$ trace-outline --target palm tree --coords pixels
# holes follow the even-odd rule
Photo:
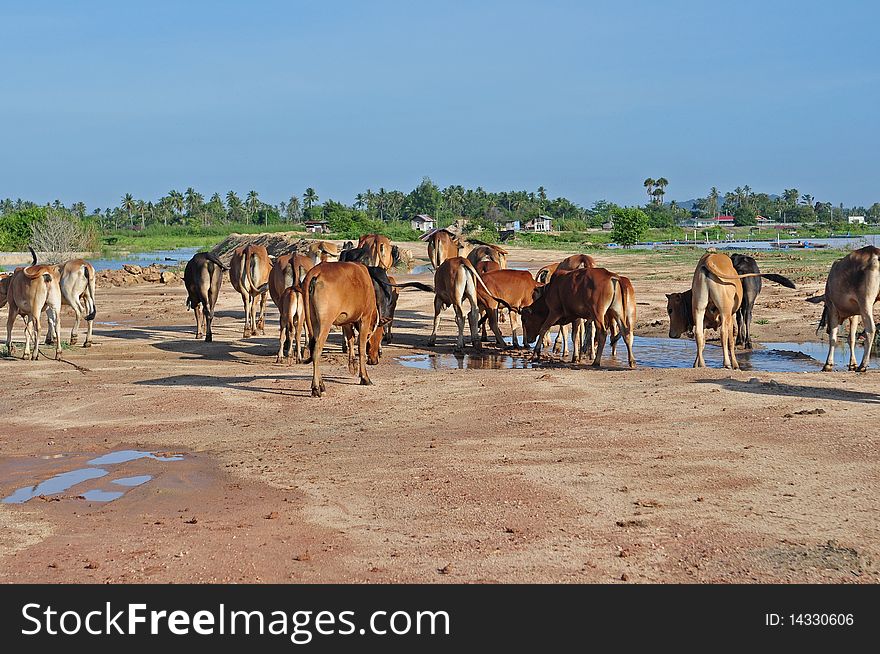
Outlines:
[[[226,202],[229,216],[231,221],[234,221],[239,214],[242,206],[241,200],[235,192],[231,190],[226,195]]]
[[[546,189],[542,186],[539,186],[537,190],[537,196],[540,203],[540,209],[543,213],[545,203],[547,199]]]
[[[799,191],[793,188],[791,189],[785,189],[783,193],[783,198],[788,207],[794,207],[797,203],[799,196]]]
[[[247,193],[245,204],[248,210],[247,217],[248,215],[248,224],[253,216],[254,217],[260,205],[258,194],[255,190],[252,190]]]
[[[659,186],[652,191],[652,195],[654,203],[659,206],[662,202],[663,191]]]
[[[649,202],[653,197],[653,192],[655,184],[655,180],[652,178],[646,178],[643,183],[644,188],[645,187],[647,195],[649,196]]]
[[[142,200],[138,200],[136,204],[137,211],[141,218],[141,229],[144,229],[145,223],[146,203]]]
[[[175,217],[179,218],[184,209],[184,200],[183,196],[179,191],[172,189],[168,194],[169,206],[175,214]]]
[[[80,219],[84,218],[86,211],[86,205],[82,202],[77,202],[72,205],[71,209],[73,213],[77,215]]]
[[[204,197],[190,186],[184,193],[184,201],[187,212],[190,217],[193,217],[201,208],[204,202]]]
[[[655,180],[655,184],[658,190],[660,190],[658,204],[662,204],[665,193],[665,189],[669,182],[666,178],[662,177]]]
[[[303,197],[303,203],[306,210],[310,209],[313,205],[317,203],[319,199],[317,194],[313,188],[310,187],[305,190]]]
[[[286,209],[287,211],[288,219],[294,222],[298,220],[301,214],[300,209],[300,205],[298,196],[291,196],[288,201]]]
[[[364,208],[365,204],[365,199],[364,194],[358,193],[355,198],[354,207],[359,210]]]
[[[814,196],[813,196],[809,194],[802,194],[801,199],[802,203],[807,206],[812,206],[814,203]]]
[[[136,204],[131,194],[127,193],[123,198],[121,203],[120,208],[127,213],[129,220],[129,224],[133,223],[132,222],[132,212],[136,209]]]
[[[718,208],[719,192],[717,188],[713,186],[710,190],[710,193],[708,198],[709,202],[708,207],[710,208],[711,212],[713,218],[717,217],[718,213]]]

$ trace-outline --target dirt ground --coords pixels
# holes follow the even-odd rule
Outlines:
[[[183,455],[182,462],[142,459],[105,466],[107,477],[80,483],[64,493],[0,507],[0,582],[843,582],[877,582],[879,549],[877,424],[880,419],[880,373],[769,373],[722,371],[717,351],[708,353],[709,369],[593,369],[562,364],[530,369],[419,369],[402,366],[396,357],[426,353],[433,298],[424,292],[403,291],[393,342],[370,372],[375,386],[363,387],[349,374],[335,334],[324,367],[328,391],[322,400],[309,397],[311,367],[275,364],[277,311],[270,310],[265,336],[242,340],[242,307],[227,280],[220,296],[213,344],[196,341],[182,285],[147,284],[99,290],[94,347],[65,349],[63,362],[0,358],[5,410],[0,433],[0,498],[66,471],[94,467],[88,461],[104,453],[130,449]],[[666,335],[665,293],[688,288],[693,262],[659,264],[655,256],[598,256],[600,263],[631,277],[637,292],[640,335]],[[802,301],[821,287],[820,272],[794,292],[768,283],[758,301],[753,336],[757,341],[814,340],[819,309]],[[81,498],[86,489],[112,490],[112,478],[149,474],[153,479],[106,503]],[[509,259],[533,270],[566,254],[518,249]],[[450,310],[443,323],[436,353],[451,353],[455,327]]]

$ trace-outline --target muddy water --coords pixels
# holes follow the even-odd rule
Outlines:
[[[808,372],[821,370],[827,351],[827,345],[819,342],[801,343],[768,343],[757,345],[753,351],[737,351],[737,357],[742,370],[770,372]],[[454,369],[520,369],[544,367],[552,364],[546,361],[538,362],[529,362],[529,352],[524,350],[499,353],[487,349],[483,355],[438,353],[406,355],[396,358],[399,365],[427,370]],[[696,350],[694,341],[635,336],[633,351],[638,366],[650,368],[687,368],[693,366]],[[615,357],[610,356],[610,347],[606,346],[602,365],[610,367],[627,367],[625,346],[619,341]],[[708,343],[704,356],[709,367],[720,367],[722,359],[720,347]]]
[[[429,264],[422,264],[414,267],[408,273],[412,275],[429,274],[433,275],[435,269]],[[508,262],[507,268],[513,270],[529,270],[529,265],[525,262],[513,261],[515,262]],[[539,268],[544,264],[539,265],[535,264],[535,269]]]
[[[181,454],[162,455],[138,450],[119,450],[92,459],[87,462],[89,466],[104,466],[82,468],[61,472],[50,478],[32,485],[20,488],[0,501],[9,504],[21,504],[36,497],[57,495],[77,486],[76,495],[89,501],[100,502],[107,502],[115,500],[123,496],[127,490],[140,486],[152,480],[154,476],[145,474],[112,479],[108,481],[118,487],[109,489],[105,483],[104,488],[94,487],[83,490],[82,484],[106,477],[111,474],[105,467],[111,466],[147,458],[163,462],[172,462],[184,460]],[[43,460],[57,460],[60,468],[66,457],[60,455],[39,458]]]

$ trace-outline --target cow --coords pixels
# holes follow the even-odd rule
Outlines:
[[[498,262],[491,260],[483,260],[475,263],[475,268],[481,276],[488,272],[496,271],[503,269]]]
[[[457,257],[461,254],[467,254],[470,247],[461,241],[460,237],[445,229],[435,229],[419,238],[427,241],[427,250],[428,258],[432,266],[436,271],[445,260],[452,258]]]
[[[96,315],[95,295],[96,275],[94,267],[88,262],[82,259],[73,259],[57,266],[60,276],[60,286],[62,301],[62,305],[70,306],[75,315],[75,319],[70,336],[69,342],[72,346],[78,342],[78,330],[81,322],[84,318],[87,323],[87,334],[82,346],[88,348],[92,346],[92,334],[93,322]],[[50,316],[48,330],[45,343],[49,345],[53,345],[53,336],[55,332],[53,320]]]
[[[735,330],[734,315],[739,309],[743,300],[743,279],[758,277],[764,278],[790,288],[795,288],[793,282],[783,276],[769,273],[738,273],[730,257],[721,253],[706,253],[701,258],[696,267],[692,281],[691,320],[682,317],[681,313],[684,303],[673,301],[672,296],[668,297],[667,310],[670,316],[670,336],[676,338],[687,330],[679,331],[683,324],[692,325],[697,347],[697,352],[694,367],[706,367],[703,355],[705,344],[704,328],[706,312],[710,303],[715,307],[719,316],[718,320],[723,356],[723,364],[725,368],[739,369],[735,353]],[[676,328],[672,328],[673,316],[676,322]]]
[[[739,309],[736,314],[737,327],[736,344],[747,349],[753,349],[750,334],[750,328],[755,301],[762,289],[762,277],[756,276],[743,278],[742,282],[743,290],[743,298]],[[750,256],[735,253],[730,256],[735,269],[740,274],[760,274],[760,270],[754,258]],[[780,275],[772,274],[770,279],[794,289],[794,282]]]
[[[6,289],[5,302],[8,306],[6,347],[8,356],[13,356],[12,331],[16,317],[21,316],[25,319],[25,342],[23,359],[37,360],[39,356],[39,337],[41,329],[40,319],[42,311],[46,311],[50,321],[50,327],[54,329],[55,359],[61,359],[60,316],[61,304],[60,273],[57,266],[41,265],[32,265],[27,267],[17,268],[11,276],[4,280]]]
[[[376,267],[381,267],[387,271],[396,263],[393,249],[394,247],[388,237],[376,234],[367,234],[360,237],[358,244],[358,248],[366,248],[368,255],[368,261],[365,265]],[[399,261],[399,249],[396,256]]]
[[[474,348],[482,349],[478,329],[479,305],[476,289],[479,285],[491,298],[493,293],[488,290],[471,262],[463,257],[453,257],[442,262],[435,272],[434,281],[435,298],[434,303],[434,321],[432,333],[428,341],[429,346],[436,345],[436,335],[440,322],[441,311],[451,306],[454,308],[458,330],[457,344],[454,351],[461,352],[464,348],[464,330],[465,318],[463,304],[466,299],[470,306],[467,316]],[[511,308],[504,301],[497,297],[493,298],[507,309]],[[496,333],[496,339],[500,334]]]
[[[603,268],[590,267],[577,269],[562,275],[555,275],[547,285],[536,288],[533,303],[521,311],[526,343],[536,342],[532,357],[540,360],[543,343],[543,338],[552,326],[580,320],[594,321],[597,333],[597,346],[592,365],[600,366],[607,333],[612,321],[617,323],[627,345],[629,367],[635,367],[635,360],[632,353],[633,331],[635,324],[635,297],[628,279]],[[574,343],[579,341],[579,329],[576,325]],[[573,362],[581,355],[576,350],[573,354]]]
[[[218,299],[223,277],[223,272],[229,270],[214,253],[207,252],[199,252],[188,261],[184,270],[184,285],[188,295],[186,303],[187,309],[193,309],[196,325],[196,339],[201,339],[203,332],[203,323],[205,342],[212,342],[212,326],[214,315],[214,308]]]
[[[670,319],[669,338],[675,339],[679,338],[684,334],[692,334],[694,326],[693,319],[693,292],[691,288],[686,291],[675,293],[666,294],[667,302],[667,313]],[[712,329],[716,330],[721,326],[720,315],[714,304],[710,302],[704,315],[704,329]]]
[[[568,257],[559,262],[547,265],[538,270],[535,277],[537,281],[543,284],[547,284],[557,272],[566,272],[580,268],[595,267],[595,261],[590,255],[576,254]],[[566,325],[561,324],[552,348],[553,352],[560,351],[562,358],[566,355],[567,346]],[[590,352],[594,351],[592,347],[594,331],[591,327],[585,331],[585,336],[589,336],[590,346]],[[580,321],[575,321],[571,328],[579,332],[582,325]],[[549,345],[549,333],[545,338],[545,346]],[[612,353],[616,343],[616,339],[612,339]],[[572,332],[572,343],[574,351],[574,332]],[[573,351],[573,356],[579,356]]]
[[[366,363],[377,364],[384,327],[391,321],[389,288],[411,286],[431,291],[431,287],[415,282],[404,284],[391,284],[382,268],[370,268],[354,262],[330,262],[317,265],[308,272],[302,284],[305,318],[311,329],[309,350],[313,369],[311,392],[313,397],[320,397],[326,389],[320,373],[320,358],[332,325],[341,326],[348,345],[349,369],[354,374],[356,366],[361,385],[372,385],[366,367]],[[355,364],[354,343],[355,328],[358,335],[358,365]],[[382,291],[377,297],[376,284]]]
[[[819,327],[825,327],[829,337],[829,351],[822,371],[833,371],[835,349],[837,345],[839,325],[848,320],[850,354],[849,369],[864,373],[868,368],[875,335],[875,325],[873,315],[873,306],[880,298],[880,249],[873,246],[867,246],[853,251],[843,258],[834,262],[829,272],[823,295],[806,299],[812,303],[825,303]],[[863,324],[865,335],[862,363],[856,364],[855,352],[856,334],[859,318]]]
[[[583,254],[576,254],[568,257],[559,262],[556,268],[557,271],[566,271],[575,270],[579,268],[589,268],[595,266],[595,261],[593,257]]]
[[[503,270],[507,265],[507,258],[508,251],[496,245],[489,244],[475,239],[468,239],[468,243],[474,247],[467,253],[468,260],[475,266],[480,262],[484,260],[495,261]]]
[[[340,249],[333,243],[329,241],[317,240],[319,241],[309,241],[306,250],[306,254],[312,261],[313,265],[317,265],[318,263],[339,261]]]
[[[270,297],[280,312],[280,350],[275,362],[281,363],[285,355],[290,362],[292,348],[296,348],[295,359],[298,364],[301,360],[301,337],[304,321],[302,297],[287,297],[287,290],[294,287],[299,288],[307,273],[314,265],[309,257],[296,253],[279,256],[275,261],[269,276],[268,289]]]
[[[243,337],[248,338],[259,333],[265,335],[265,310],[268,282],[272,264],[265,246],[252,244],[237,248],[234,252],[231,261],[229,271],[231,283],[235,289],[241,296],[245,313],[245,322]],[[259,321],[257,317],[257,298],[259,298]]]
[[[512,348],[518,348],[519,344],[517,334],[519,321],[517,312],[532,303],[535,290],[542,285],[534,280],[528,271],[500,269],[486,272],[480,275],[484,285],[488,292],[481,286],[477,286],[477,296],[480,309],[487,314],[481,321],[485,326],[486,320],[496,337],[496,342],[504,348],[505,344],[498,325],[498,317],[500,309],[498,299],[502,299],[514,310],[510,312],[510,319],[512,335]]]

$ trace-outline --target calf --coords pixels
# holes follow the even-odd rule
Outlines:
[[[301,295],[301,284],[309,270],[314,267],[311,258],[300,254],[292,253],[276,258],[269,277],[269,294],[280,313],[279,353],[275,361],[280,363],[285,355],[290,363],[292,349],[296,348],[295,359],[297,363],[301,362],[302,356],[301,336],[304,324],[303,301]],[[288,296],[287,290],[295,288],[294,293],[298,293],[300,297]]]
[[[209,252],[196,253],[187,263],[184,272],[184,285],[188,295],[186,303],[187,309],[193,309],[196,325],[196,339],[202,338],[203,323],[205,342],[212,342],[212,325],[214,314],[214,310],[222,284],[223,272],[229,270],[220,260],[217,256]]]
[[[629,280],[622,282],[624,278],[603,268],[582,268],[552,278],[548,285],[536,289],[533,303],[522,310],[522,316],[526,342],[536,341],[533,356],[540,359],[544,336],[552,326],[582,320],[595,322],[597,333],[597,346],[593,366],[600,366],[608,328],[611,320],[616,322],[627,343],[629,367],[636,366],[632,351],[633,330],[635,323],[635,303]]]
[[[824,294],[807,300],[813,303],[825,303],[819,327],[825,327],[829,337],[829,349],[823,371],[832,371],[834,366],[834,352],[837,345],[839,326],[844,321],[849,321],[849,340],[850,354],[849,369],[864,372],[868,368],[875,335],[875,325],[873,315],[873,307],[880,297],[880,249],[872,246],[866,246],[852,252],[832,265],[827,278]],[[861,362],[857,366],[855,355],[856,333],[860,317],[865,331],[864,351]]]
[[[393,247],[390,239],[386,236],[375,234],[368,234],[360,237],[358,245],[358,248],[366,248],[368,260],[365,265],[382,268],[386,270],[391,269],[395,262]]]
[[[245,322],[243,337],[248,338],[258,333],[265,334],[265,310],[268,282],[272,264],[265,246],[251,244],[236,249],[233,254],[230,265],[230,279],[234,288],[241,296],[245,312]],[[259,319],[257,319],[257,298],[259,298]]]
[[[40,321],[41,314],[44,308],[54,330],[55,358],[61,359],[60,318],[61,300],[60,274],[57,266],[33,265],[28,267],[16,269],[6,283],[6,304],[8,304],[7,331],[7,354],[11,357],[14,353],[12,342],[12,330],[16,317],[21,316],[25,319],[25,342],[23,358],[34,360],[39,358],[39,337],[41,328]]]
[[[488,260],[497,263],[501,269],[506,268],[508,251],[496,245],[489,244],[475,239],[469,239],[468,241],[473,247],[467,254],[468,260],[475,266],[483,260]]]
[[[510,314],[510,319],[512,335],[512,347],[519,348],[517,333],[519,326],[518,311],[532,304],[535,290],[542,285],[535,281],[528,271],[511,270],[505,269],[487,272],[480,275],[486,291],[482,286],[477,288],[477,293],[480,309],[486,312],[486,317],[499,345],[505,346],[498,323],[498,317],[500,308],[498,299],[502,299],[512,310]]]

